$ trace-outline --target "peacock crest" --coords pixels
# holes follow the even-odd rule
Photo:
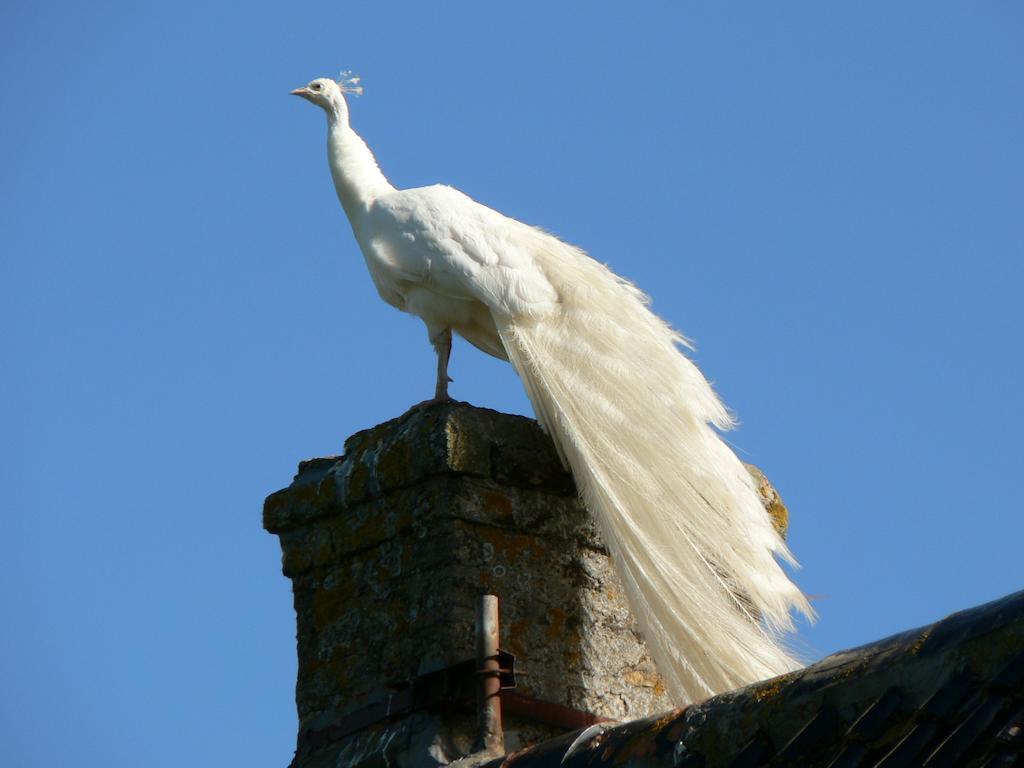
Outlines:
[[[360,84],[361,78],[349,70],[346,70],[340,73],[337,83],[343,93],[349,93],[360,97],[363,93],[363,88]]]

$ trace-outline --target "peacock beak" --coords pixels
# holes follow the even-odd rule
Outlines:
[[[298,88],[291,91],[290,92],[291,95],[301,96],[304,97],[308,97],[309,93],[308,88],[302,87],[303,88]]]

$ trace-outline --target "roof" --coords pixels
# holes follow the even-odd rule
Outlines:
[[[896,768],[900,766],[1015,766],[1024,751],[1024,590],[983,606],[959,612],[937,623],[852,650],[840,652],[802,670],[723,695],[686,709],[614,726],[593,726],[486,763],[487,768],[519,768],[611,766],[694,768],[774,766],[808,766]]]

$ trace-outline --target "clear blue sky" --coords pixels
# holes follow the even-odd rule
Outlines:
[[[596,4],[364,3],[5,3],[0,13],[0,323],[0,410],[3,556],[0,560],[0,764],[7,766],[285,766],[294,744],[294,617],[275,539],[260,530],[262,498],[288,483],[298,459],[338,453],[347,434],[397,415],[432,392],[433,358],[420,323],[376,298],[325,168],[323,115],[286,92],[314,77],[354,69],[368,90],[352,107],[354,121],[397,186],[450,182],[483,202],[581,245],[653,294],[655,309],[699,343],[698,361],[744,424],[731,438],[743,457],[762,466],[789,502],[801,586],[817,598],[821,622],[801,634],[813,657],[875,639],[1021,588],[1021,488],[1024,182],[1024,6],[1004,3],[664,3],[603,10]],[[529,412],[512,370],[460,343],[453,358],[454,396],[505,411]]]

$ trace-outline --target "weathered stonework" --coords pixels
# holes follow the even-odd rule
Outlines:
[[[473,712],[424,710],[384,721],[324,744],[310,737],[344,716],[385,698],[394,685],[474,657],[474,609],[479,595],[493,593],[501,599],[501,647],[517,656],[518,693],[620,721],[670,709],[663,685],[635,628],[608,556],[550,442],[534,421],[453,402],[424,408],[355,435],[345,442],[345,456],[303,461],[293,484],[266,499],[264,527],[281,538],[284,574],[293,580],[299,665],[296,695],[300,724],[295,766],[443,765],[471,752],[475,723]],[[561,732],[549,727],[506,716],[506,748],[510,751]]]

